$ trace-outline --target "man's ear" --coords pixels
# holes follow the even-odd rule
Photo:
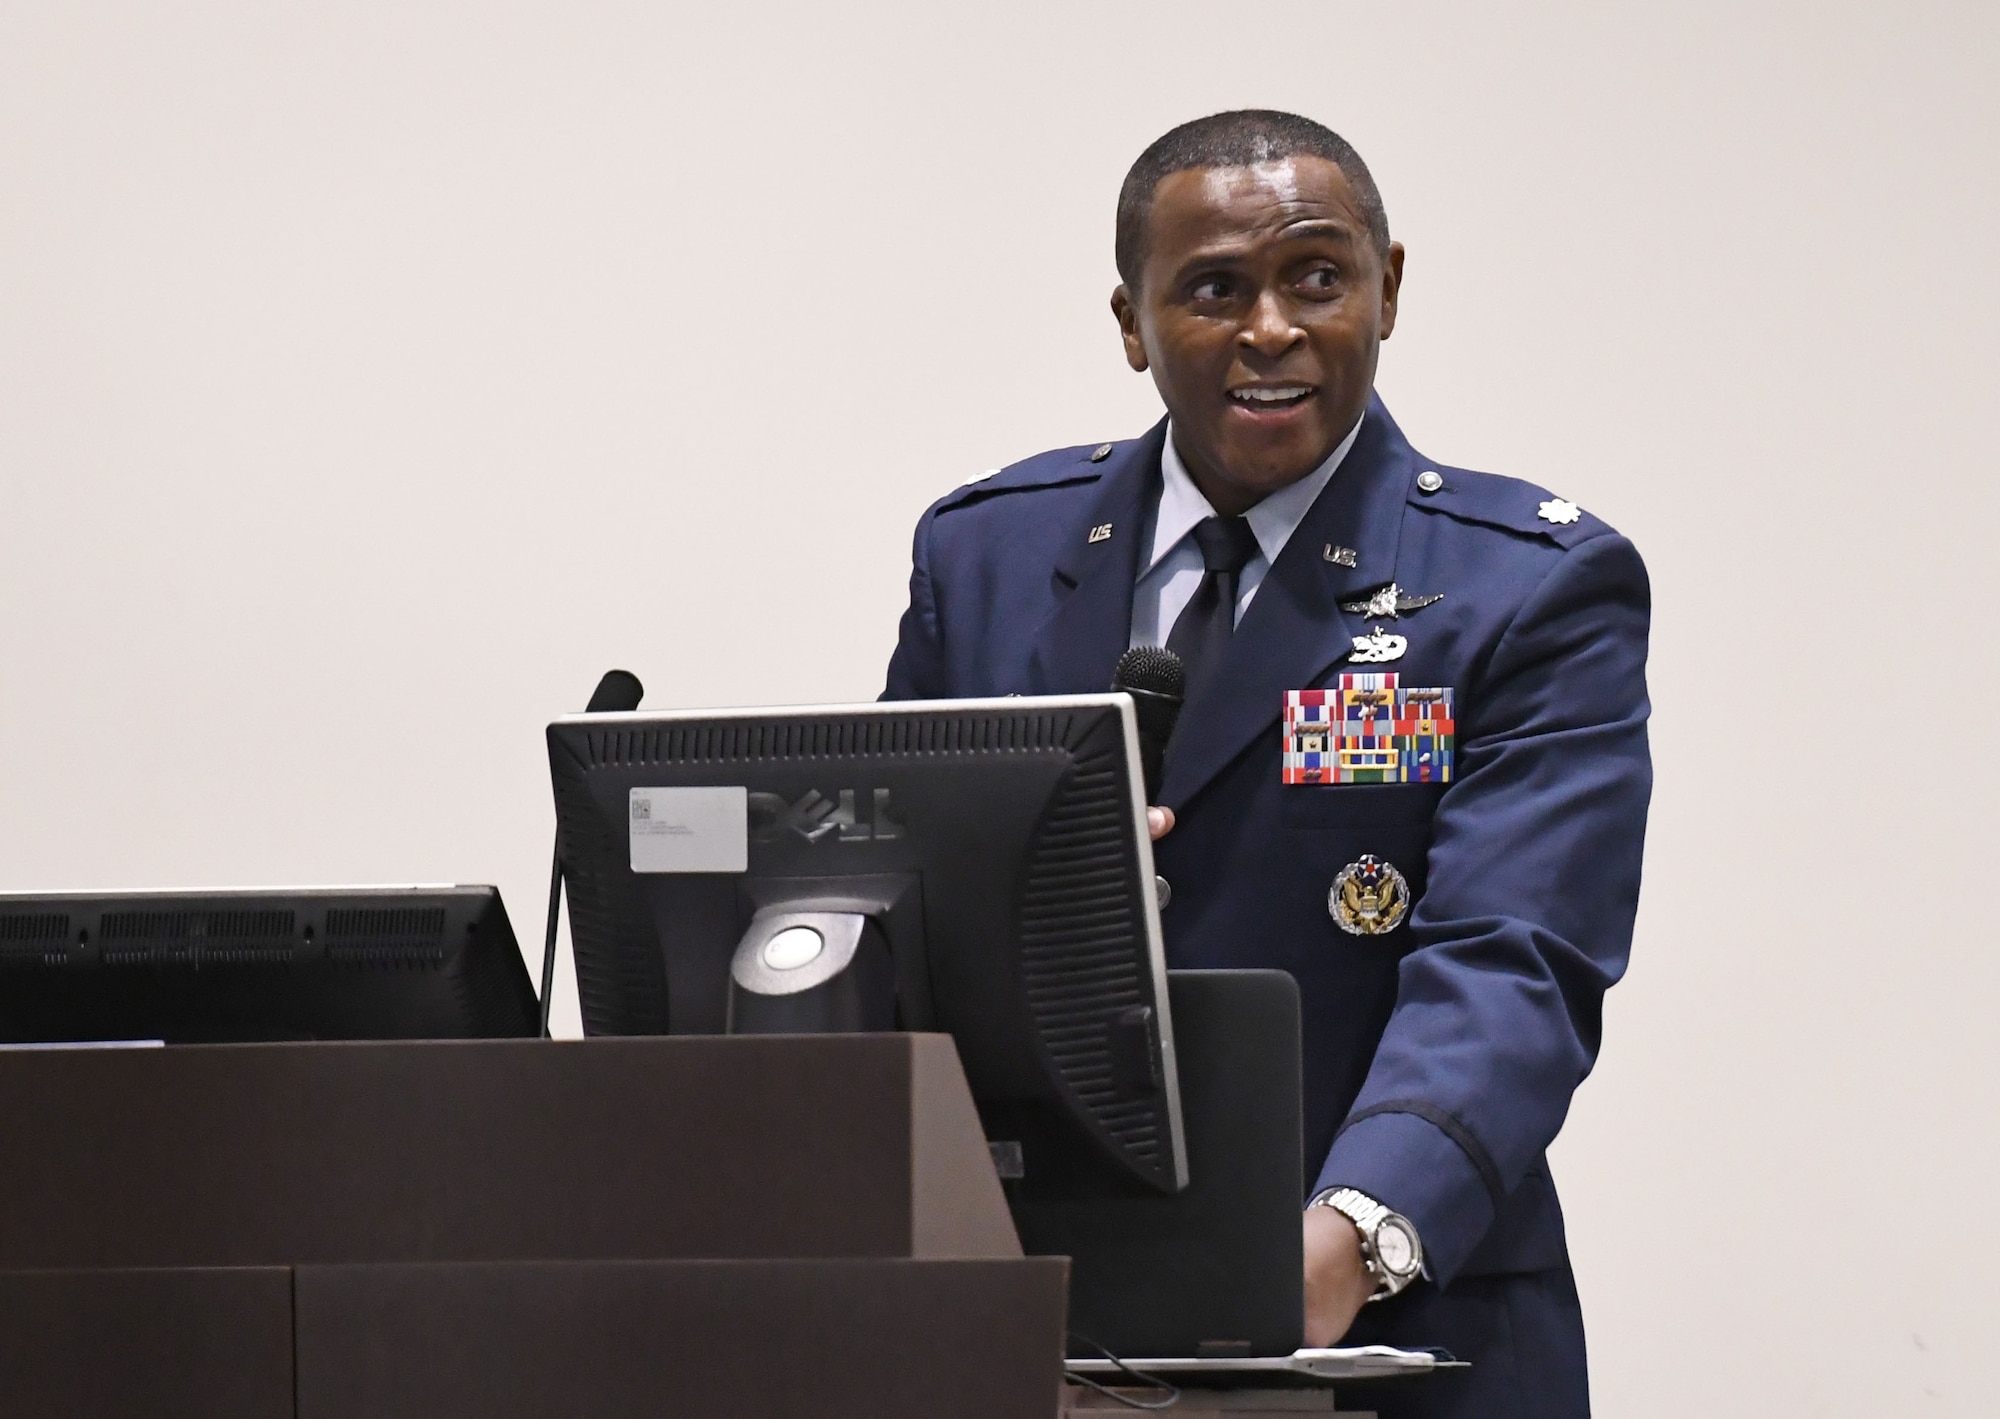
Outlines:
[[[1404,269],[1405,250],[1401,243],[1392,241],[1382,263],[1382,309],[1379,338],[1386,339],[1392,334],[1395,324]]]
[[[1111,294],[1111,307],[1119,325],[1128,365],[1136,372],[1145,372],[1149,367],[1149,363],[1138,328],[1138,313],[1136,304],[1124,284],[1119,284]]]

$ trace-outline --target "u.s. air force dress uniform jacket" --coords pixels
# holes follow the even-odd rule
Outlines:
[[[1173,895],[1161,918],[1171,967],[1278,967],[1297,978],[1303,1003],[1306,1190],[1352,1185],[1413,1219],[1426,1249],[1428,1280],[1365,1310],[1350,1338],[1469,1349],[1485,1391],[1514,1372],[1508,1392],[1490,1391],[1483,1412],[1585,1413],[1582,1340],[1559,1208],[1543,1157],[1598,1049],[1602,994],[1624,971],[1632,933],[1650,782],[1644,669],[1650,604],[1646,573],[1633,545],[1601,521],[1522,481],[1441,465],[1413,451],[1379,400],[1372,399],[1354,446],[1273,564],[1216,668],[1184,706],[1158,794],[1179,820],[1155,855]],[[1127,644],[1143,532],[1159,483],[1165,422],[1132,442],[1043,453],[948,495],[924,513],[915,535],[911,598],[888,674],[888,699],[1102,691]],[[1332,687],[1356,671],[1395,673],[1401,686],[1451,689],[1457,722],[1450,782],[1282,783],[1281,721],[1288,691]],[[1368,854],[1403,874],[1412,906],[1395,929],[1373,936],[1344,930],[1328,907],[1334,877]],[[1395,617],[1342,610],[1393,583],[1410,599],[1443,598]],[[1379,631],[1408,643],[1394,662],[1355,663],[1356,640]]]

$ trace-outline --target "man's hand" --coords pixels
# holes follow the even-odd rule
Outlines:
[[[1310,1206],[1304,1212],[1305,1317],[1304,1340],[1307,1348],[1324,1348],[1338,1343],[1376,1287],[1362,1259],[1360,1233],[1349,1219],[1329,1206]]]
[[[1149,833],[1152,840],[1157,841],[1165,836],[1174,827],[1175,819],[1173,811],[1169,808],[1156,806],[1147,808],[1147,818]]]

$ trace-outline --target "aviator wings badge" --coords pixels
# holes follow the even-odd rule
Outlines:
[[[1396,583],[1392,582],[1361,601],[1341,603],[1342,611],[1375,619],[1384,618],[1399,619],[1402,615],[1414,612],[1443,599],[1443,593],[1417,597],[1403,591]]]

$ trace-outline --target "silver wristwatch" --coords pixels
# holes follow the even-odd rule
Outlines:
[[[1377,1286],[1369,1301],[1381,1301],[1402,1292],[1422,1272],[1423,1252],[1416,1228],[1408,1219],[1356,1189],[1343,1187],[1328,1190],[1314,1197],[1310,1205],[1330,1207],[1350,1220],[1359,1232],[1364,1263]]]

